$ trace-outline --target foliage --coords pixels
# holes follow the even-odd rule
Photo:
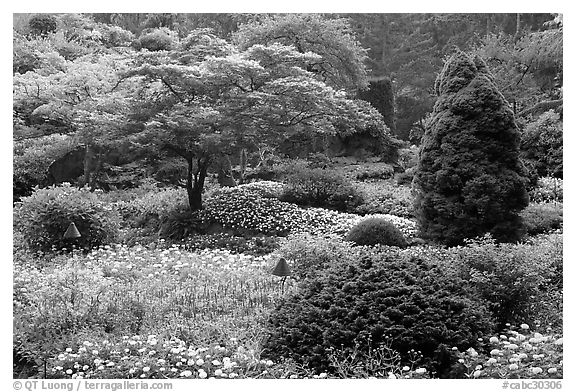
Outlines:
[[[284,201],[295,203],[299,205],[317,207],[332,208],[341,211],[348,211],[362,202],[362,196],[348,180],[338,172],[320,169],[296,169],[286,177],[285,181],[286,185],[280,199]]]
[[[521,143],[521,155],[529,169],[540,177],[553,176],[561,179],[563,175],[563,123],[558,114],[551,110],[538,117],[535,121],[528,124],[522,134]]]
[[[86,254],[77,253],[50,258],[51,262],[43,269],[21,263],[21,259],[15,259],[14,292],[15,350],[34,360],[56,359],[68,347],[80,348],[84,341],[97,338],[104,345],[104,341],[115,342],[122,341],[122,336],[138,334],[154,334],[185,339],[189,344],[198,346],[235,339],[248,350],[256,348],[261,313],[272,306],[274,299],[280,295],[280,287],[268,270],[271,266],[269,257],[253,257],[220,250],[206,250],[192,254],[177,246],[165,247],[160,242],[155,244],[156,250],[142,247],[106,246]],[[130,360],[114,357],[118,365],[129,366]],[[119,375],[126,377],[129,373],[122,371]],[[87,354],[95,355],[92,348]]]
[[[498,336],[493,336],[485,340],[489,342],[481,354],[475,350],[469,350],[457,353],[461,357],[459,361],[466,369],[465,374],[467,378],[484,379],[488,378],[495,379],[510,379],[521,378],[554,379],[563,377],[563,338],[551,333],[542,334],[531,329],[529,325],[522,323],[518,329],[508,324],[508,328]],[[553,387],[560,385],[552,383]],[[535,325],[537,330],[540,325]]]
[[[160,238],[168,239],[174,241],[178,241],[183,240],[194,234],[203,234],[207,228],[207,226],[202,216],[198,211],[192,212],[190,210],[186,204],[180,204],[177,208],[160,217],[159,222],[160,226],[159,233],[158,232]]]
[[[353,212],[361,215],[378,214],[386,214],[393,215],[404,218],[413,218],[413,199],[410,187],[399,185],[395,186],[389,181],[380,181],[372,183],[361,183],[357,184],[357,188],[361,191],[364,196],[364,202],[355,208]]]
[[[534,189],[530,190],[529,194],[531,202],[539,203],[542,202],[563,202],[563,180],[558,178],[550,177],[542,177],[537,180],[537,184]]]
[[[381,218],[368,218],[361,221],[349,231],[345,239],[359,245],[376,245],[378,244],[392,246],[405,247],[407,243],[403,235],[396,226],[388,220]]]
[[[373,180],[384,179],[388,179],[394,176],[394,170],[392,166],[387,164],[382,164],[382,165],[367,167],[360,170],[356,172],[356,179],[360,181]]]
[[[324,269],[333,264],[349,258],[353,251],[350,243],[342,242],[338,237],[330,236],[319,237],[308,233],[301,233],[288,236],[282,243],[277,252],[279,256],[285,258],[291,267],[292,273],[291,277],[301,280],[305,278],[314,276]]]
[[[332,263],[316,275],[303,281],[299,286],[299,290],[280,303],[270,317],[268,336],[263,354],[272,358],[289,357],[300,363],[308,363],[311,368],[318,370],[329,368],[328,353],[330,347],[353,348],[355,338],[369,336],[372,350],[391,337],[391,348],[399,352],[408,361],[409,350],[418,350],[430,364],[440,344],[469,347],[477,345],[477,339],[492,329],[490,317],[482,303],[472,296],[460,278],[445,274],[440,267],[418,258],[405,258],[395,251],[385,250],[378,253],[368,248],[358,247],[351,257]],[[453,363],[439,365],[435,370],[442,371]],[[365,356],[368,352],[368,346],[364,341],[361,350]]]
[[[264,191],[254,187],[239,186],[234,188],[224,188],[215,192],[205,203],[203,213],[207,221],[217,223],[227,228],[256,233],[283,235],[287,234],[292,228],[293,222],[299,213],[296,205],[280,201],[275,198],[267,197]]]
[[[73,140],[67,135],[54,134],[48,136],[37,138],[18,141],[14,141],[13,170],[13,196],[15,201],[23,196],[27,196],[31,194],[34,187],[45,185],[47,177],[47,169],[54,160],[63,156],[68,152],[72,151],[76,146]]]
[[[424,257],[443,266],[446,274],[456,275],[465,280],[490,309],[501,328],[507,323],[512,322],[516,323],[541,317],[534,311],[541,308],[542,303],[550,300],[546,293],[562,293],[562,237],[556,233],[535,240],[531,243],[515,244],[496,244],[492,238],[486,237],[468,241],[467,246],[451,248],[447,250],[428,248],[410,248],[405,252],[420,257]],[[557,316],[562,317],[560,312]]]
[[[365,88],[367,84],[367,72],[364,63],[366,52],[355,38],[346,20],[341,18],[327,18],[318,14],[279,14],[268,16],[240,25],[238,31],[234,35],[234,41],[243,49],[257,44],[272,45],[276,43],[286,46],[293,46],[298,52],[303,53],[311,52],[319,55],[318,60],[308,61],[305,68],[319,80],[326,81],[330,86],[351,91]]]
[[[532,203],[521,212],[521,217],[526,228],[527,234],[532,235],[550,232],[551,231],[562,228],[563,224],[563,204],[554,202],[541,202],[539,203]]]
[[[390,129],[393,134],[395,134],[395,124],[394,101],[394,94],[392,86],[392,81],[388,78],[382,78],[377,80],[371,80],[368,89],[359,93],[359,98],[370,102],[382,115],[386,124]]]
[[[57,21],[55,17],[49,14],[36,14],[30,18],[29,22],[29,26],[32,34],[46,36],[48,33],[55,32],[57,27]]]
[[[167,51],[171,49],[174,44],[176,44],[175,39],[176,38],[173,32],[166,28],[160,28],[156,29],[153,29],[149,31],[144,31],[138,39],[133,43],[139,48],[146,49],[153,52],[156,51]]]
[[[109,207],[100,202],[96,194],[92,193],[87,188],[77,189],[66,183],[60,186],[53,186],[49,188],[38,189],[30,196],[22,198],[21,204],[15,208],[15,220],[16,226],[22,233],[30,248],[34,250],[47,251],[54,249],[70,248],[73,244],[79,247],[88,249],[112,241],[117,233],[119,219]],[[70,223],[74,223],[82,236],[72,241],[62,238]]]
[[[519,159],[519,135],[513,115],[506,102],[493,83],[492,78],[484,62],[479,57],[471,57],[459,51],[447,61],[436,82],[435,88],[439,98],[436,104],[430,128],[426,130],[420,149],[419,162],[414,181],[417,193],[415,207],[422,236],[451,245],[459,244],[466,238],[471,238],[490,232],[498,241],[515,241],[521,237],[522,225],[518,214],[528,203],[525,173]]]
[[[192,251],[199,251],[205,249],[216,249],[227,250],[234,253],[257,256],[272,253],[278,246],[278,242],[277,237],[271,236],[239,237],[224,233],[214,234],[196,235],[187,239],[184,244],[185,248]]]

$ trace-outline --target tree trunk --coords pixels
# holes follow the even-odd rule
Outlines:
[[[518,13],[516,15],[516,29],[514,39],[514,41],[518,41],[520,37],[521,29],[521,15],[522,14]]]
[[[93,162],[95,158],[95,149],[91,144],[87,144],[85,149],[84,164],[84,173],[82,181],[80,185],[83,186],[89,185],[91,182],[91,176],[94,166]]]
[[[197,164],[197,169],[196,174],[194,168],[194,161],[191,157],[187,159],[188,164],[187,181],[186,186],[190,209],[192,212],[197,211],[202,209],[202,193],[209,164],[209,160],[198,158],[196,162]]]

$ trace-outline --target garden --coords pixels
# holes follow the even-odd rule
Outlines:
[[[375,65],[367,50],[388,18],[401,18],[404,25],[427,26],[429,16],[418,14],[345,18],[337,15],[131,14],[15,14],[14,49],[13,293],[13,377],[65,379],[324,379],[335,378],[432,379],[563,379],[563,211],[562,132],[561,80],[562,15],[548,14],[544,22],[522,14],[526,24],[516,42],[506,39],[508,19],[491,21],[502,30],[460,50],[438,48],[430,75],[407,60],[423,78],[400,91],[398,82],[412,79],[405,68],[398,68],[398,81],[368,79],[368,63],[374,73],[394,64]],[[434,90],[433,99],[415,92],[419,82]],[[402,132],[408,109],[421,110]],[[452,21],[455,14],[436,14],[437,23]],[[475,32],[451,31],[456,42]],[[362,34],[353,28],[360,22],[371,27]],[[505,86],[511,77],[521,78],[516,87]],[[522,69],[523,60],[537,65]]]

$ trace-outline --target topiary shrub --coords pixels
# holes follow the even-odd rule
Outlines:
[[[407,362],[410,350],[421,351],[426,365],[441,373],[454,363],[439,364],[434,358],[441,345],[450,347],[455,346],[465,349],[479,345],[477,339],[492,331],[493,325],[490,315],[482,302],[474,297],[467,287],[466,282],[454,275],[446,274],[438,265],[430,264],[419,258],[402,256],[399,252],[390,250],[377,252],[370,248],[358,247],[350,256],[332,263],[316,275],[302,281],[296,293],[284,299],[271,314],[268,323],[268,335],[262,355],[274,359],[289,358],[301,364],[306,364],[317,371],[332,370],[328,359],[331,348],[354,348],[356,337],[370,334],[370,339],[357,349],[359,355],[366,355],[389,337],[392,349],[397,350]]]
[[[204,234],[208,226],[203,217],[200,211],[196,211],[192,212],[187,204],[183,204],[160,216],[159,221],[159,236],[162,238],[174,241],[181,241],[195,234]]]
[[[341,211],[347,211],[362,203],[363,199],[362,196],[350,182],[342,175],[335,171],[319,169],[299,168],[290,173],[285,180],[286,186],[280,200],[289,202],[304,206],[329,208]]]
[[[78,189],[66,183],[62,185],[37,190],[30,196],[22,198],[22,202],[15,207],[15,226],[22,234],[29,247],[35,251],[49,251],[53,249],[70,248],[72,244],[87,249],[111,242],[117,235],[120,217],[107,205],[99,201],[97,195],[86,188]],[[73,221],[82,237],[72,240],[62,238],[64,233]]]
[[[532,235],[546,233],[561,228],[563,225],[563,203],[535,203],[530,205],[520,213],[525,226],[527,234]]]
[[[378,245],[378,244],[391,246],[406,247],[407,243],[402,233],[392,222],[382,218],[372,217],[361,221],[353,227],[347,235],[345,239],[359,245]]]
[[[519,158],[520,137],[512,110],[493,82],[493,78],[482,59],[458,52],[447,61],[435,84],[435,89],[438,96],[430,124],[423,136],[414,184],[416,192],[415,209],[422,237],[450,245],[459,245],[467,238],[473,238],[490,232],[497,241],[516,241],[522,237],[522,225],[519,213],[528,203],[526,172]]]

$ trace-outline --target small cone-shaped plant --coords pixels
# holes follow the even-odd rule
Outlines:
[[[517,241],[522,233],[522,223],[519,213],[528,203],[525,170],[519,159],[519,147],[520,137],[511,108],[495,85],[484,61],[478,57],[472,57],[462,52],[457,52],[445,64],[435,83],[437,98],[430,125],[423,136],[414,183],[416,192],[415,209],[422,237],[450,245],[461,244],[465,238],[472,238],[489,233],[498,241]]]

